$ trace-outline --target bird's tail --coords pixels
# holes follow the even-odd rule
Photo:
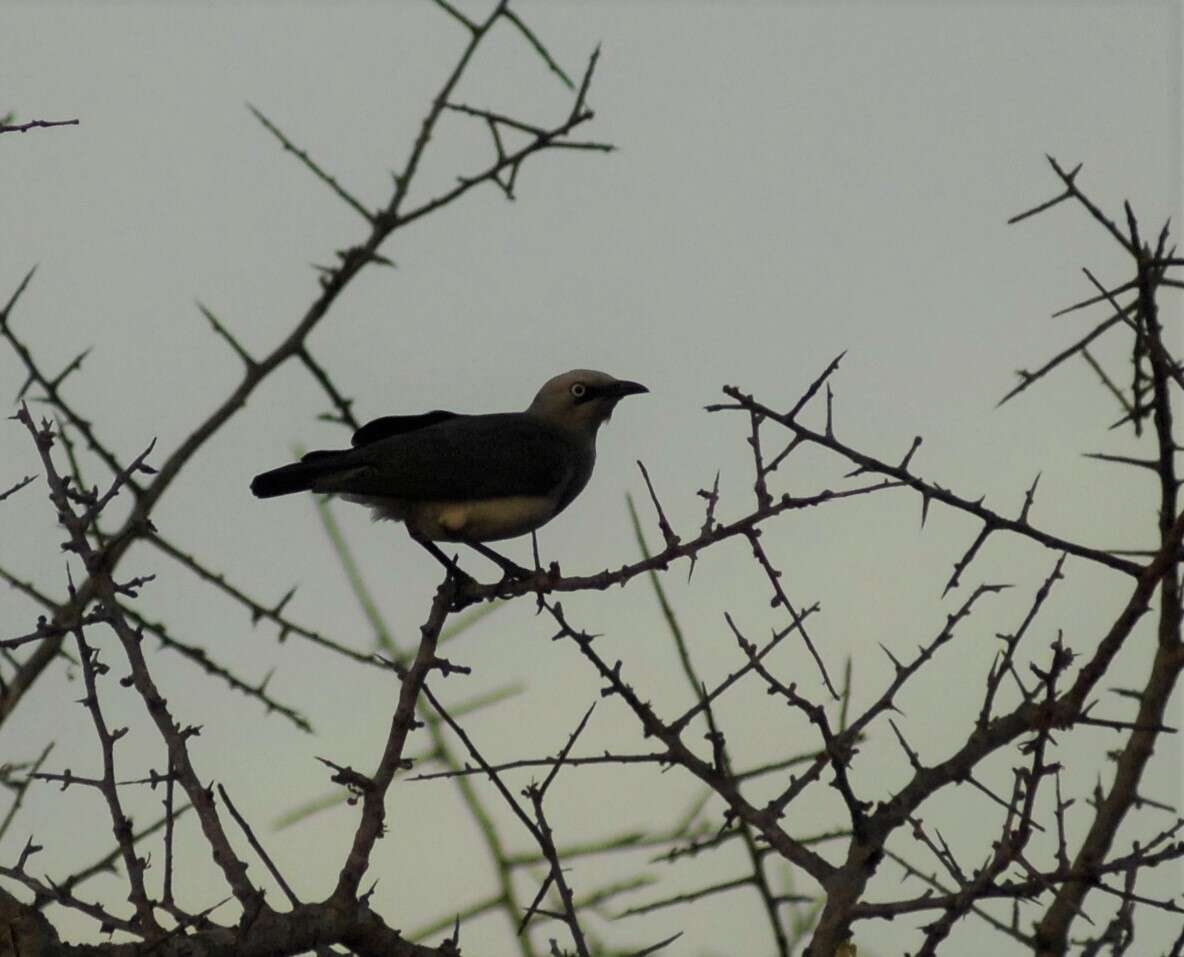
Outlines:
[[[319,481],[339,471],[339,465],[334,461],[344,453],[336,451],[307,453],[300,462],[284,466],[256,475],[249,486],[256,497],[265,498],[280,496],[299,492],[318,490]]]

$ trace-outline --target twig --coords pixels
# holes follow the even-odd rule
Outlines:
[[[10,125],[0,124],[0,133],[19,132],[23,133],[33,129],[42,128],[48,128],[66,126],[75,126],[79,125],[79,120],[77,118],[69,120],[57,121],[33,120],[20,124]]]

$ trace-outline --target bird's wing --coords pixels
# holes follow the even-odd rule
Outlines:
[[[454,416],[430,426],[396,434],[352,450],[341,457],[338,479],[320,490],[415,501],[468,501],[518,495],[559,495],[584,466],[584,460],[590,453],[557,429],[517,413],[474,416]]]
[[[440,410],[435,410],[427,413],[415,415],[387,416],[372,420],[355,431],[350,444],[355,448],[364,446],[385,438],[413,431],[459,417],[457,413]]]

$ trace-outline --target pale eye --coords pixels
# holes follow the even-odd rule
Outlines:
[[[586,395],[587,389],[583,383],[577,382],[570,387],[570,391],[572,396],[578,399],[582,398]]]

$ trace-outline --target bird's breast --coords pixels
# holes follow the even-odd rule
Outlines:
[[[420,502],[409,505],[403,518],[412,531],[431,540],[462,542],[484,542],[512,538],[534,530],[549,520],[556,513],[555,500],[542,496],[509,496],[482,500],[459,502]]]

